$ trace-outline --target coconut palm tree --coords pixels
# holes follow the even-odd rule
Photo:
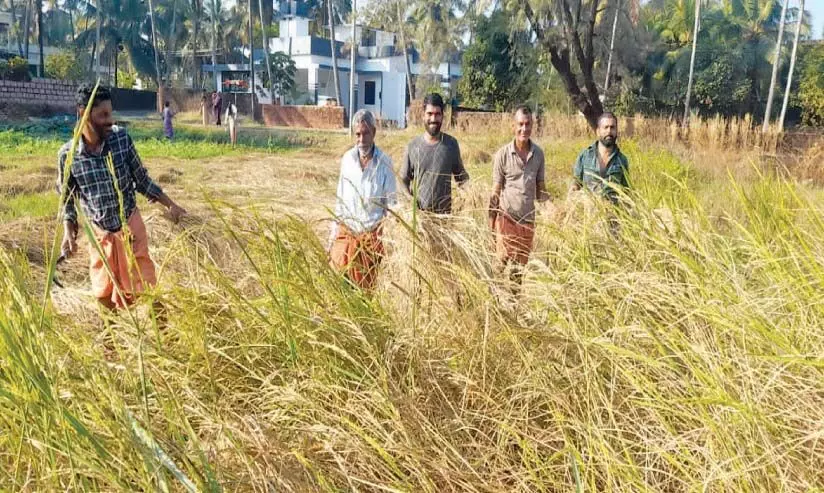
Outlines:
[[[765,132],[768,130],[771,118],[771,111],[777,78],[783,35],[787,8],[790,0],[784,0],[782,8],[776,45],[769,91],[762,130]]]
[[[690,102],[691,92],[694,74],[695,57],[696,53],[698,35],[700,30],[700,14],[701,0],[695,0],[695,7],[694,26],[692,38],[692,48],[690,60],[689,76],[685,101],[685,108],[683,120],[684,125],[687,125],[690,114]]]
[[[147,5],[140,0],[107,0],[100,2],[100,10],[96,9],[94,5],[88,4],[87,8],[92,20],[86,28],[78,34],[76,42],[79,47],[98,45],[98,52],[102,55],[106,53],[113,55],[118,44],[122,44],[129,60],[136,71],[140,74],[157,80],[157,72],[151,40],[151,31]],[[99,43],[95,41],[99,29]]]
[[[783,131],[784,122],[789,100],[790,91],[792,84],[794,70],[796,61],[798,45],[803,23],[805,0],[799,0],[799,6],[796,21],[796,26],[790,64],[787,81],[785,88],[785,92],[779,119],[779,132]]]

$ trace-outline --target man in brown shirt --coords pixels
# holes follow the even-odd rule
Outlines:
[[[515,139],[497,151],[493,163],[493,189],[489,210],[489,223],[496,235],[496,252],[501,270],[505,270],[510,263],[513,267],[510,278],[519,285],[521,281],[523,267],[527,262],[532,249],[535,227],[535,201],[543,202],[549,198],[545,188],[545,167],[543,150],[531,141],[533,118],[531,110],[526,106],[518,106],[513,115]]]

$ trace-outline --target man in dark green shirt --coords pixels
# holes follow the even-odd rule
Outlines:
[[[629,164],[625,155],[621,153],[616,142],[618,136],[616,115],[606,112],[599,117],[596,131],[598,140],[581,152],[574,165],[572,191],[579,190],[584,187],[591,192],[600,195],[616,204],[619,196],[618,187],[629,187],[627,176],[629,168]]]

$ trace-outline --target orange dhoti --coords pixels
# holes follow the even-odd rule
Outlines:
[[[384,253],[380,226],[374,230],[357,235],[344,225],[339,223],[337,233],[330,251],[330,262],[333,267],[343,272],[350,281],[362,289],[368,290],[374,287],[377,279],[377,272]]]
[[[156,276],[155,267],[149,255],[148,238],[145,225],[138,210],[135,210],[128,219],[128,227],[114,233],[94,228],[96,239],[100,246],[100,252],[95,245],[90,245],[90,274],[93,293],[100,303],[111,308],[122,308],[133,303],[138,295],[146,289],[156,284]],[[131,256],[127,248],[127,240],[131,246]]]
[[[496,252],[498,259],[504,262],[514,261],[521,265],[526,265],[533,246],[535,227],[533,223],[519,223],[506,214],[498,212],[495,223],[496,239]]]

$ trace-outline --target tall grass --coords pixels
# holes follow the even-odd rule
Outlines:
[[[425,241],[412,236],[411,211],[405,209],[387,226],[388,253],[374,297],[355,291],[327,266],[326,255],[313,227],[298,217],[273,218],[206,198],[208,207],[177,226],[155,227],[152,240],[162,284],[147,297],[162,300],[169,311],[165,328],[158,326],[149,302],[126,315],[98,315],[89,309],[64,309],[72,290],[54,292],[40,325],[42,275],[22,258],[0,251],[0,488],[12,490],[185,490],[189,483],[203,491],[761,491],[812,490],[824,481],[821,411],[824,399],[824,224],[821,207],[807,188],[757,170],[749,179],[711,175],[668,154],[628,142],[622,148],[631,157],[633,192],[618,211],[584,196],[565,197],[561,188],[580,142],[546,145],[554,202],[539,211],[538,238],[520,299],[513,300],[492,275],[491,237],[484,223],[491,138],[465,139],[474,184],[455,201],[461,207],[447,232],[462,259],[450,270],[464,296],[464,309],[457,308]],[[621,228],[612,235],[605,218],[617,215]]]

